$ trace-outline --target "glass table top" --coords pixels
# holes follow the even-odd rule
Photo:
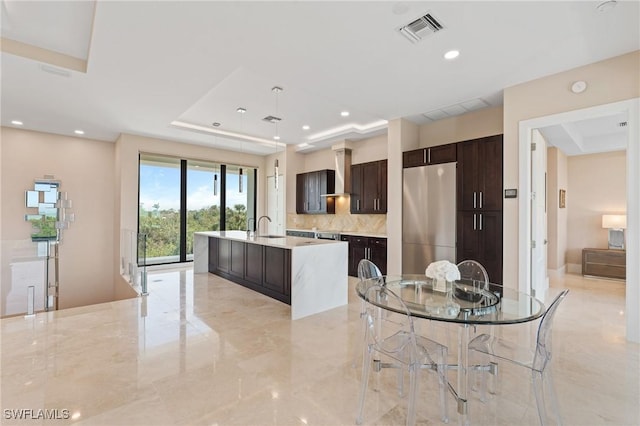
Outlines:
[[[393,291],[404,303],[412,316],[440,321],[468,324],[514,324],[535,320],[545,313],[544,304],[533,297],[521,292],[490,283],[488,291],[484,289],[484,283],[468,280],[457,281],[441,288],[431,279],[423,275],[397,275],[360,281],[356,287],[359,297],[364,299],[365,295],[372,299],[375,292],[366,292],[370,286],[383,284],[387,290]],[[366,301],[384,309],[404,313],[404,306],[392,306],[391,299],[377,297],[373,300]]]

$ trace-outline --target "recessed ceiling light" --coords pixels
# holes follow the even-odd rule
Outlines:
[[[587,87],[587,83],[584,81],[577,81],[572,84],[571,89],[572,92],[577,94],[581,93],[585,91]]]
[[[18,120],[13,120],[12,119],[11,124],[19,126],[22,126],[23,124],[23,122]]]
[[[341,114],[342,117],[347,117],[351,114],[347,111],[342,111]]]
[[[309,130],[310,128],[310,126],[308,125],[303,125],[302,128],[304,130]]]
[[[212,126],[217,127],[219,127],[221,124],[218,122],[214,122],[213,121]]]
[[[450,50],[444,54],[444,58],[448,60],[450,60],[454,59],[458,57],[460,53],[458,50]]]
[[[246,109],[241,107],[240,107],[235,110],[239,113],[243,114],[246,113]]]
[[[277,135],[272,138],[275,140],[280,140],[280,136]]]
[[[82,130],[74,130],[74,133],[80,135],[84,135],[85,132]]]
[[[617,6],[617,1],[613,0],[608,0],[602,2],[596,6],[596,8],[598,12],[605,13],[610,11],[615,8],[616,4]]]

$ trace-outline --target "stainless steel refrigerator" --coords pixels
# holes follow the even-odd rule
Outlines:
[[[402,272],[406,274],[424,274],[426,268],[432,261],[447,260],[455,264],[456,258],[456,162],[403,169],[403,233]]]

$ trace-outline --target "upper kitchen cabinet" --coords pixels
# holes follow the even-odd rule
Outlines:
[[[457,161],[457,148],[455,143],[425,148],[409,151],[403,153],[403,168],[419,167],[420,166],[453,162]]]
[[[335,190],[335,170],[320,170],[318,171],[296,174],[296,213],[301,214],[335,214],[335,200],[331,197],[322,197],[321,194],[333,193]]]
[[[387,213],[387,160],[381,160],[372,162],[357,164],[351,166],[351,183],[350,210],[351,214],[383,214]]]
[[[457,210],[476,210],[501,211],[503,207],[502,199],[503,179],[503,135],[497,135],[457,143]]]

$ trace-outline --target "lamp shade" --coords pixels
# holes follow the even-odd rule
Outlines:
[[[602,215],[602,227],[609,229],[626,229],[626,215]]]

